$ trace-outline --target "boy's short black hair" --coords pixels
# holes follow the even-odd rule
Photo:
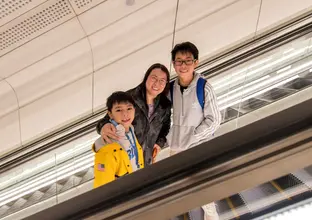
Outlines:
[[[194,58],[194,59],[198,60],[198,56],[199,52],[197,48],[193,43],[189,42],[184,42],[182,43],[174,45],[176,46],[172,49],[171,53],[172,61],[176,60],[175,59],[176,53],[180,52],[182,53],[186,53],[188,52],[192,54]]]
[[[133,105],[134,107],[135,103],[131,95],[125,92],[121,91],[117,91],[117,92],[112,93],[107,99],[106,105],[109,112],[110,110],[110,113],[112,109],[114,104],[127,103],[129,103]]]

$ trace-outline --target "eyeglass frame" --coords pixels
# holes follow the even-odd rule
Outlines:
[[[162,79],[158,79],[158,77],[153,75],[149,76],[151,77],[151,81],[154,83],[158,83],[162,86],[166,86],[167,82],[166,80]]]
[[[187,66],[189,66],[193,64],[197,61],[197,59],[193,59],[191,60],[177,60],[173,61],[174,65],[178,66],[182,66],[183,64],[183,63]],[[177,64],[176,62],[181,62],[181,64]],[[187,64],[188,61],[191,61],[191,63]]]

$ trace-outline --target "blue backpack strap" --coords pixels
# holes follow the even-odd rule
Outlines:
[[[173,104],[173,94],[174,84],[175,80],[173,81],[171,81],[170,84],[170,93],[171,101]]]
[[[202,110],[204,109],[205,99],[205,88],[206,80],[204,78],[200,77],[197,82],[197,87],[196,89],[198,101],[201,106]]]

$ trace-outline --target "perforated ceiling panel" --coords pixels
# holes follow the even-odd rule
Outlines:
[[[24,42],[32,39],[42,33],[52,28],[74,16],[74,14],[69,4],[66,0],[50,1],[34,9],[25,15],[14,20],[7,25],[0,28],[0,55],[5,53],[18,46]]]
[[[85,11],[86,11],[91,8],[103,2],[108,1],[106,0],[69,0],[76,13],[76,14],[80,14]],[[121,1],[119,0],[113,0],[116,1]]]
[[[89,4],[90,3],[92,3],[92,0],[74,0],[74,2],[78,8],[81,8]]]
[[[31,2],[33,1],[31,0],[10,0],[4,1],[6,0],[1,0],[0,3],[0,20],[23,7]]]
[[[43,3],[48,0],[46,0],[0,0],[0,26],[1,26],[19,16],[22,14]]]

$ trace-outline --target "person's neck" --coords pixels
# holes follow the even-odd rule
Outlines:
[[[146,93],[146,101],[148,105],[153,104],[154,104],[155,97],[151,96],[150,94]]]
[[[179,78],[179,85],[185,87],[189,86],[190,85],[192,81],[194,76],[193,75],[189,77]]]

